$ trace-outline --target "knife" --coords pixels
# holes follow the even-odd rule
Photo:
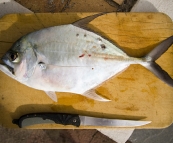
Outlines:
[[[22,116],[18,119],[14,119],[12,122],[14,123],[12,124],[16,124],[21,128],[28,126],[39,124],[49,123],[53,123],[65,125],[72,125],[78,127],[82,125],[85,126],[98,126],[121,127],[133,127],[145,125],[151,123],[151,121],[147,121],[129,120],[113,119],[103,118],[99,118],[87,116],[83,116],[75,114],[59,113],[34,113],[30,114],[27,114]]]

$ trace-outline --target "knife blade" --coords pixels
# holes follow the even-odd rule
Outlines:
[[[28,126],[39,124],[43,124],[47,123],[50,124],[52,123],[66,125],[72,125],[78,127],[82,125],[85,126],[95,126],[120,127],[133,127],[145,125],[151,123],[151,121],[147,121],[131,120],[112,119],[104,118],[100,118],[87,116],[83,116],[75,114],[59,113],[34,113],[30,114],[27,114],[22,116],[18,119],[14,119],[12,122],[14,123],[12,124],[16,124],[21,128]]]

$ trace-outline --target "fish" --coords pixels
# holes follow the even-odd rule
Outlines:
[[[92,15],[79,20],[71,24],[57,26],[45,28],[28,34],[22,37],[13,44],[11,48],[5,54],[2,58],[3,64],[0,64],[0,70],[12,78],[27,86],[35,89],[44,91],[53,101],[57,102],[58,100],[57,96],[55,92],[66,92],[79,94],[94,100],[105,102],[110,100],[97,93],[96,88],[109,79],[128,68],[132,64],[139,64],[145,67],[164,82],[173,88],[173,80],[169,74],[165,71],[155,62],[173,43],[173,36],[170,37],[164,40],[146,55],[140,58],[132,57],[130,56],[114,43],[105,37],[94,32],[87,27],[88,23],[106,13],[97,13],[99,14]]]

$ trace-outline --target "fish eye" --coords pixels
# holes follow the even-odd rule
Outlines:
[[[9,54],[9,60],[13,62],[14,63],[20,62],[19,61],[19,54],[16,52],[12,52],[10,53]]]

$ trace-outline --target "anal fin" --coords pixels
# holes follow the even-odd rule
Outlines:
[[[45,92],[53,101],[57,102],[57,96],[55,92],[53,91],[45,91]]]
[[[95,92],[95,88],[94,88],[92,89],[91,89],[87,91],[82,94],[83,95],[89,98],[99,101],[105,102],[112,101],[108,99],[107,99],[103,97],[102,97]]]

